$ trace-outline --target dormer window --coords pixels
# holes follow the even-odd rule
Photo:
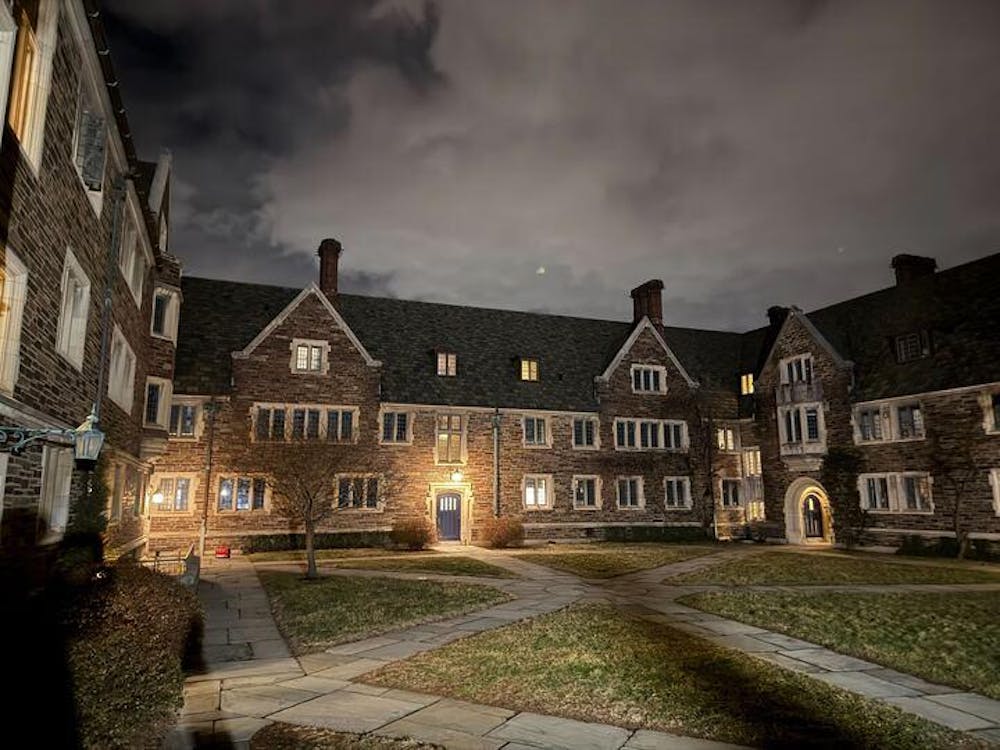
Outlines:
[[[443,376],[454,377],[457,373],[457,353],[439,352],[437,355],[437,376]]]
[[[930,354],[930,343],[928,331],[919,331],[905,334],[895,338],[895,350],[896,358],[898,363],[903,363],[928,357]]]
[[[633,365],[631,369],[632,377],[632,389],[634,393],[666,393],[666,372],[664,367],[651,365]]]
[[[537,359],[525,358],[520,358],[520,379],[523,381],[533,382],[538,381],[539,369]]]
[[[293,339],[290,345],[291,353],[290,369],[293,373],[312,374],[325,374],[328,370],[329,343],[321,340],[311,340]]]
[[[746,373],[741,376],[741,395],[750,395],[754,393],[754,377],[752,373]]]
[[[810,384],[813,382],[813,359],[811,354],[806,354],[782,360],[780,368],[781,372],[781,382],[784,384],[805,383]]]

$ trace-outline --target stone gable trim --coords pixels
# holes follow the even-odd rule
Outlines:
[[[799,308],[792,306],[762,364],[761,369],[771,361],[778,343],[782,338],[787,327],[793,319],[797,319],[817,343],[826,350],[838,367],[845,369],[853,368],[854,363],[844,358],[833,346],[828,340],[816,327],[805,313]],[[760,375],[758,370],[755,375]]]
[[[381,367],[382,363],[378,360],[374,359],[327,297],[322,293],[314,281],[305,288],[242,350],[232,353],[233,359],[247,359],[263,341],[267,339],[276,328],[281,325],[300,304],[311,295],[315,295],[334,320],[336,324],[345,334],[370,367]]]
[[[649,330],[668,356],[671,361],[691,388],[697,388],[698,384],[688,373],[648,317],[644,317],[623,344],[603,373],[595,377],[595,381],[605,383],[609,381],[612,375],[643,332]]]

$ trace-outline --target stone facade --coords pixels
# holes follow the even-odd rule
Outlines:
[[[169,380],[173,375],[173,347],[154,356],[150,333],[153,285],[164,267],[177,284],[179,268],[150,231],[140,184],[126,178],[123,193],[115,189],[120,177],[136,173],[135,155],[119,134],[123,116],[116,119],[111,98],[119,95],[106,85],[92,37],[94,20],[88,20],[81,3],[42,2],[42,16],[54,20],[51,66],[44,117],[33,120],[42,137],[36,164],[9,124],[5,123],[0,160],[0,269],[9,283],[18,262],[27,276],[19,319],[7,318],[0,333],[5,361],[19,364],[11,388],[0,387],[0,423],[8,427],[65,429],[79,426],[98,399],[112,496],[109,542],[126,551],[138,549],[145,542],[144,497],[151,464],[142,457],[145,380],[154,365]],[[30,542],[20,524],[37,514],[43,488],[43,454],[68,448],[66,440],[54,439],[7,458],[3,498],[4,542],[16,532],[21,543]],[[101,360],[104,298],[107,289],[110,295],[109,330],[118,327],[135,356],[132,408],[127,411],[109,398],[106,390],[98,396],[100,373],[108,374],[107,360]],[[106,157],[100,191],[86,188],[74,160],[81,92],[92,92],[92,101],[103,120]],[[89,286],[85,323],[79,339],[80,359],[77,363],[61,352],[58,341],[67,253],[72,253]],[[123,226],[128,222],[146,267],[138,303],[111,252],[115,253],[116,222]],[[68,498],[78,497],[84,483],[81,473],[73,471]],[[46,518],[36,523],[39,537],[56,538],[45,531]],[[54,493],[56,505],[68,502],[61,485]],[[65,526],[64,509],[57,509],[57,527]],[[44,80],[36,82],[39,97],[47,92]]]

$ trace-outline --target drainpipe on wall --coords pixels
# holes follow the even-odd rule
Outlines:
[[[205,408],[208,420],[207,457],[206,466],[205,497],[200,528],[199,547],[199,558],[204,559],[208,525],[208,510],[212,497],[212,472],[214,453],[214,438],[215,416],[217,405],[216,399],[213,395]]]
[[[499,461],[500,439],[500,425],[501,421],[499,409],[497,406],[492,418],[493,436],[493,453],[494,507],[494,516],[498,518],[501,514],[500,501],[500,465]]]

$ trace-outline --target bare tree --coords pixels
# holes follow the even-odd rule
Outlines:
[[[928,430],[928,442],[931,452],[931,473],[937,484],[946,486],[953,495],[952,524],[957,544],[956,557],[961,560],[967,555],[970,542],[969,531],[965,526],[962,512],[965,506],[966,495],[970,485],[975,482],[981,469],[977,465],[971,441],[966,440],[954,442],[946,447],[942,445],[940,434],[934,430]]]
[[[326,446],[299,443],[274,453],[269,462],[273,510],[296,525],[302,525],[304,529],[307,564],[306,578],[318,578],[314,545],[314,538],[316,526],[331,517],[336,510],[335,483],[340,463]]]

